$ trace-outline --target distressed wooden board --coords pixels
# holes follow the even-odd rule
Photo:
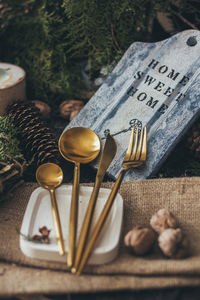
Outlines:
[[[170,38],[160,42],[154,43],[143,43],[137,42],[131,45],[110,75],[78,115],[65,129],[78,126],[88,127],[96,132],[100,137],[104,144],[106,132],[110,132],[114,137],[117,143],[118,148],[117,153],[108,171],[111,176],[116,177],[120,171],[122,162],[129,142],[132,127],[138,127],[147,126],[148,130],[148,153],[146,165],[137,169],[133,169],[127,172],[125,180],[150,178],[157,170],[184,133],[197,116],[200,110],[200,31],[188,30],[175,35]],[[98,164],[96,162],[92,165],[96,168]]]

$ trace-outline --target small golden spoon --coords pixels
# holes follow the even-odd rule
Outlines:
[[[55,197],[55,188],[59,186],[62,182],[63,178],[63,173],[60,167],[57,165],[53,163],[46,163],[44,164],[39,166],[36,171],[36,179],[39,185],[46,189],[48,189],[50,193],[52,209],[57,236],[59,248],[59,253],[60,255],[64,255],[65,249],[64,250],[64,245],[62,233],[61,226],[58,209]]]
[[[78,206],[79,191],[80,169],[80,163],[88,163],[95,159],[98,155],[100,151],[100,141],[98,136],[91,130],[87,128],[81,127],[74,127],[64,132],[61,136],[58,143],[60,152],[63,157],[67,160],[72,162],[75,164],[74,173],[74,181],[73,185],[72,194],[70,214],[69,237],[69,250],[67,258],[67,263],[69,267],[72,267],[74,261],[75,251],[75,246],[77,226]]]

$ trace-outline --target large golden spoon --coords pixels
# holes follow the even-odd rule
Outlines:
[[[77,225],[78,207],[79,191],[80,169],[80,163],[88,163],[95,159],[98,155],[100,151],[100,141],[97,135],[91,130],[87,128],[81,127],[74,127],[64,132],[61,136],[58,143],[60,152],[63,157],[67,160],[72,162],[75,164],[74,171],[74,180],[72,192],[71,206],[70,213],[69,236],[69,249],[67,259],[67,263],[69,267],[72,267],[74,261],[75,253],[75,248]]]
[[[62,233],[60,221],[58,209],[55,197],[55,188],[59,186],[62,182],[63,178],[63,173],[60,167],[57,165],[53,163],[46,163],[44,164],[39,166],[36,172],[36,177],[38,184],[44,188],[49,190],[51,198],[52,211],[53,213],[54,220],[57,236],[59,248],[59,253],[60,255],[64,255],[65,249],[64,250],[64,245]]]

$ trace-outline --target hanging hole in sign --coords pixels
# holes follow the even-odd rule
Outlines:
[[[197,42],[196,36],[192,36],[188,38],[187,42],[186,42],[188,46],[194,46],[198,43]]]

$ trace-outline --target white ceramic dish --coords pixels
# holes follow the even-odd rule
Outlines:
[[[50,196],[48,191],[40,187],[33,191],[26,209],[21,228],[21,233],[27,236],[32,236],[39,233],[39,228],[45,226],[51,230],[50,235],[50,243],[48,244],[35,243],[27,240],[20,234],[20,247],[23,253],[29,257],[66,263],[68,248],[68,235],[70,206],[72,186],[63,184],[58,188],[56,190],[56,195],[63,233],[66,254],[63,256],[58,255],[58,247],[57,245],[53,219],[51,208]],[[120,194],[117,195],[108,218],[96,243],[96,246],[89,260],[88,264],[102,264],[107,263],[115,259],[117,255],[123,219],[123,200]],[[77,241],[81,227],[93,187],[80,186],[79,203],[78,226]],[[94,218],[91,227],[93,228],[110,193],[110,189],[101,188],[99,194],[94,215]]]

